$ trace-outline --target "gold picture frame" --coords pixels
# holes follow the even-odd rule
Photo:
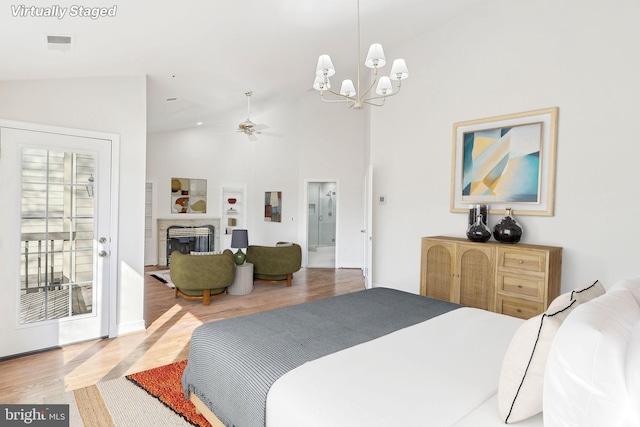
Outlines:
[[[554,216],[556,155],[558,116],[558,107],[544,109],[455,123],[453,127],[453,142],[451,196],[450,212],[468,212],[470,207],[477,204],[486,204],[490,206],[490,213],[504,213],[509,206],[515,214],[526,215]]]

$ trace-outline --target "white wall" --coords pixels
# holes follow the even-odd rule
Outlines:
[[[15,81],[0,81],[0,117],[4,119],[120,134],[120,178],[118,253],[118,297],[117,320],[120,333],[144,328],[144,270],[144,225],[146,118],[146,80],[144,76],[124,77]]]
[[[464,236],[467,214],[449,213],[453,123],[468,120],[558,106],[559,112],[555,213],[553,217],[518,216],[525,232],[523,243],[563,246],[562,290],[567,291],[580,284],[599,279],[608,286],[618,279],[638,274],[640,227],[635,226],[640,209],[638,165],[640,146],[635,135],[635,125],[640,115],[640,57],[637,46],[640,34],[636,19],[640,14],[640,4],[634,0],[599,2],[574,0],[522,2],[492,0],[475,10],[433,29],[422,37],[393,48],[399,55],[406,58],[412,76],[402,85],[404,92],[383,108],[372,111],[371,157],[375,172],[374,195],[387,195],[387,205],[374,205],[374,283],[378,286],[389,286],[417,293],[419,289],[420,237],[431,235]],[[500,217],[493,214],[489,223],[494,224]]]
[[[337,181],[336,214],[338,219],[336,255],[338,267],[363,268],[363,234],[359,231],[364,228],[363,216],[364,192],[364,181],[366,166],[367,124],[365,111],[348,109],[345,105],[322,102],[316,90],[303,95],[299,100],[297,107],[299,117],[298,124],[300,142],[299,173],[300,194],[304,194],[304,180]],[[299,231],[300,240],[307,241],[306,230],[303,226]],[[306,215],[306,198],[300,198],[303,202],[300,209]]]
[[[237,123],[231,120],[224,126],[205,126],[173,131],[148,134],[147,167],[147,179],[155,185],[157,202],[155,210],[157,218],[195,218],[220,216],[221,185],[225,183],[247,184],[249,244],[273,245],[278,241],[293,241],[303,245],[306,241],[306,223],[305,180],[338,181],[339,250],[338,257],[340,267],[362,267],[362,192],[364,172],[365,140],[364,112],[347,110],[346,107],[321,103],[316,93],[306,93],[293,105],[275,105],[258,115],[252,114],[252,122],[268,124],[269,128],[255,141],[250,141],[244,134],[236,133],[237,124],[245,118],[243,110],[239,108]],[[208,205],[207,214],[170,214],[170,178],[177,177],[207,179]],[[264,191],[282,191],[282,223],[264,222]]]

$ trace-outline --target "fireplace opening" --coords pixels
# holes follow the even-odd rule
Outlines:
[[[215,241],[214,237],[215,229],[214,225],[203,225],[198,227],[176,226],[172,226],[168,227],[167,232],[166,247],[167,265],[170,265],[170,256],[172,252],[177,251],[186,254],[193,252],[211,252],[215,251]]]

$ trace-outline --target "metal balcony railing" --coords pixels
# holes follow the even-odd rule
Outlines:
[[[21,239],[24,243],[24,252],[22,253],[24,269],[24,273],[21,278],[22,285],[20,290],[28,293],[41,291],[44,288],[52,289],[59,288],[61,284],[69,282],[69,272],[64,272],[64,263],[62,259],[62,248],[65,242],[73,241],[75,238],[75,232],[55,232],[39,233],[22,233]],[[36,257],[36,266],[30,265],[30,260]],[[56,255],[60,255],[60,259],[56,259]]]

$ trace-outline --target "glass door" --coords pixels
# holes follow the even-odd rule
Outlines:
[[[3,339],[0,343],[0,356],[22,353],[100,337],[108,335],[108,287],[110,195],[110,165],[111,141],[21,129],[1,128],[2,156],[0,160],[0,176],[7,199],[12,201],[0,215],[0,219],[8,228],[0,248],[0,257],[5,260],[0,278],[6,291],[0,305],[0,320],[3,325]]]
[[[337,187],[336,182],[309,182],[307,186],[307,201],[308,205],[307,214],[307,267],[331,268],[335,268],[336,228],[336,221],[337,217],[336,212]]]
[[[21,212],[20,325],[89,314],[93,312],[95,297],[93,282],[94,188],[95,159],[93,154],[53,150],[45,148],[23,147],[21,155]]]

